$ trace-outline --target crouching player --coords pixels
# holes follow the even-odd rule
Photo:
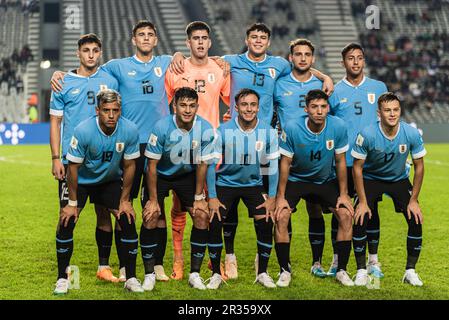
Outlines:
[[[53,294],[67,294],[69,287],[66,270],[69,265],[73,250],[73,233],[79,214],[84,207],[89,196],[91,203],[103,206],[114,213],[123,232],[121,240],[124,251],[126,274],[125,288],[133,292],[143,292],[142,287],[135,277],[138,240],[135,225],[135,213],[130,201],[130,192],[135,170],[135,159],[139,157],[138,132],[137,127],[130,121],[120,117],[121,113],[121,97],[116,91],[109,89],[100,92],[97,96],[98,105],[96,109],[97,116],[92,117],[82,122],[75,128],[66,157],[69,161],[67,177],[69,200],[62,200],[60,216],[56,237],[56,246],[58,266],[58,280]],[[123,159],[123,177],[120,164]]]
[[[174,92],[174,107],[175,115],[168,116],[158,121],[150,136],[145,155],[149,160],[147,167],[147,183],[143,189],[142,207],[143,225],[141,229],[141,242],[142,256],[144,260],[145,278],[143,285],[144,289],[150,291],[154,288],[156,277],[154,271],[155,255],[159,242],[156,228],[160,219],[165,219],[164,200],[171,190],[177,194],[183,207],[189,212],[193,220],[191,235],[191,271],[189,277],[189,284],[194,288],[204,290],[206,288],[199,274],[208,241],[209,213],[208,205],[205,199],[204,188],[206,180],[207,166],[206,162],[212,160],[214,156],[213,144],[215,135],[212,126],[205,120],[196,114],[198,109],[198,95],[194,89],[183,87]]]
[[[217,141],[215,146],[218,156],[221,161],[216,172],[216,164],[209,165],[207,180],[209,196],[209,208],[211,215],[209,243],[209,252],[213,271],[213,275],[207,287],[211,289],[217,289],[222,282],[220,271],[220,261],[223,244],[222,236],[223,220],[230,209],[236,208],[241,198],[248,209],[249,216],[253,218],[257,237],[258,263],[256,281],[269,288],[277,287],[267,272],[268,261],[271,253],[272,245],[273,227],[272,216],[274,212],[275,199],[278,177],[278,161],[279,155],[277,130],[258,118],[259,104],[259,94],[251,89],[241,89],[235,97],[237,117],[219,127]],[[267,191],[263,185],[263,175],[268,175],[269,186]]]
[[[321,204],[324,211],[329,210],[337,217],[339,224],[337,236],[338,268],[336,279],[344,285],[353,286],[353,282],[345,271],[349,259],[351,247],[353,206],[347,192],[347,178],[345,153],[348,149],[347,131],[344,123],[341,119],[329,115],[328,97],[322,90],[311,90],[306,96],[305,116],[287,122],[281,135],[280,146],[280,152],[282,156],[280,164],[280,173],[275,216],[276,223],[275,232],[275,248],[282,271],[276,284],[281,287],[287,287],[291,280],[291,272],[289,268],[289,237],[287,227],[291,212],[296,211],[296,207],[301,198],[312,203]],[[333,164],[335,160],[335,168]]]
[[[400,101],[394,93],[385,93],[378,98],[378,113],[380,121],[366,128],[359,133],[351,153],[354,158],[353,172],[358,200],[355,212],[353,245],[358,269],[355,282],[356,285],[365,285],[368,281],[366,266],[366,250],[364,244],[366,237],[367,220],[366,213],[370,216],[372,211],[377,205],[378,199],[385,193],[393,199],[397,212],[402,212],[408,225],[407,246],[407,262],[403,281],[414,286],[422,286],[423,283],[416,272],[415,267],[421,251],[423,214],[418,203],[418,197],[423,182],[424,172],[424,157],[426,153],[422,138],[417,129],[405,123],[400,121],[401,111]],[[409,171],[406,167],[406,162],[410,152],[412,158],[415,172],[412,186],[409,180]]]

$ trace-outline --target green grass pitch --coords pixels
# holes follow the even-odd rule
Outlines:
[[[58,214],[57,183],[52,177],[48,146],[0,146],[0,299],[196,299],[200,300],[215,299],[289,299],[449,299],[449,279],[446,265],[449,260],[448,241],[449,215],[447,211],[449,194],[448,190],[449,174],[449,144],[429,145],[427,151],[424,184],[420,199],[424,214],[424,237],[422,254],[417,269],[425,284],[422,288],[415,288],[401,283],[405,265],[406,249],[406,224],[403,217],[393,212],[392,201],[386,196],[380,206],[381,232],[379,255],[385,275],[378,289],[356,288],[344,288],[329,278],[323,279],[313,278],[309,273],[311,254],[307,232],[308,218],[302,202],[299,206],[299,213],[293,215],[293,235],[291,258],[294,272],[291,286],[287,288],[266,289],[254,283],[253,263],[256,250],[255,232],[251,220],[247,217],[246,208],[240,205],[239,216],[240,222],[236,238],[236,250],[239,266],[239,277],[216,291],[199,292],[189,287],[186,279],[180,282],[157,283],[154,291],[138,295],[125,292],[121,284],[100,283],[95,277],[97,266],[97,250],[95,242],[95,218],[92,205],[88,205],[82,213],[74,234],[74,252],[71,263],[80,267],[81,290],[71,290],[66,297],[54,297],[52,292],[56,277],[55,231]],[[330,237],[330,216],[326,216],[326,240],[323,264],[327,270],[331,261],[332,253]],[[184,243],[185,261],[189,262],[189,248],[188,241],[191,224],[188,219]],[[171,271],[171,241],[170,230],[165,265],[167,274]],[[275,279],[278,269],[274,249],[268,270]],[[114,247],[111,256],[111,264],[116,274],[118,270],[116,253]],[[143,279],[143,267],[139,253],[137,271],[139,279]],[[354,258],[351,254],[348,270],[352,274],[356,272]],[[205,259],[202,270],[202,277],[209,277]],[[135,210],[140,213],[140,204],[135,203]],[[187,263],[185,275],[189,272]],[[142,220],[139,215],[138,226]],[[170,201],[165,202],[170,207]]]

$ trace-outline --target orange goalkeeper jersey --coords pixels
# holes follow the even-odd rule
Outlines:
[[[183,87],[189,87],[193,89],[198,93],[199,99],[199,106],[197,114],[207,120],[216,129],[219,125],[219,101],[220,97],[229,106],[230,84],[230,76],[223,78],[223,71],[213,60],[209,58],[207,65],[201,66],[196,66],[191,63],[190,59],[186,59],[184,63],[184,73],[177,75],[167,69],[165,80],[165,88],[167,93],[169,104],[172,100],[176,89]]]

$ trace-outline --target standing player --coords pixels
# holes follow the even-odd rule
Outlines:
[[[216,163],[209,166],[207,179],[209,195],[209,206],[212,218],[210,226],[209,252],[212,263],[213,275],[207,287],[211,289],[217,289],[222,282],[222,278],[220,274],[220,260],[223,243],[222,236],[222,221],[226,216],[229,208],[233,208],[242,199],[248,209],[249,216],[254,218],[254,225],[256,230],[258,254],[258,272],[256,281],[269,288],[277,287],[267,272],[267,268],[272,246],[273,229],[272,216],[274,208],[278,177],[277,165],[279,156],[277,131],[268,124],[258,119],[257,115],[259,110],[259,95],[252,89],[243,89],[236,95],[235,100],[238,117],[220,126],[216,147],[216,152],[220,155],[221,161],[216,173]],[[264,188],[262,179],[263,175],[268,175],[269,185],[268,191]]]
[[[184,87],[189,87],[193,89],[197,92],[199,105],[197,114],[209,122],[214,128],[218,127],[220,121],[219,106],[220,97],[227,104],[229,104],[229,98],[230,84],[229,75],[224,78],[223,71],[208,55],[209,48],[211,47],[210,28],[207,24],[201,21],[193,21],[186,28],[186,43],[190,50],[190,57],[184,60],[183,66],[184,72],[177,74],[169,70],[166,74],[165,83],[169,103],[172,99],[176,89]],[[182,243],[184,230],[186,222],[186,214],[181,209],[180,202],[178,196],[174,192],[173,197],[173,206],[171,211],[173,244],[174,250],[174,258],[173,271],[170,277],[177,280],[183,279],[183,264]],[[162,265],[165,248],[165,243],[160,242],[162,249],[156,257],[156,264]],[[166,228],[165,221],[161,221],[165,224],[157,227],[159,228]]]
[[[305,108],[305,97],[310,90],[318,89],[322,88],[323,82],[313,75],[310,70],[315,60],[314,53],[315,49],[312,43],[306,39],[296,39],[290,43],[290,52],[289,59],[293,66],[292,72],[289,74],[280,78],[276,81],[274,93],[274,103],[277,110],[277,117],[279,121],[280,128],[283,128],[289,119],[296,119],[306,115]],[[322,268],[321,262],[325,238],[325,223],[322,214],[322,210],[320,206],[307,201],[306,206],[309,217],[309,239],[312,250],[313,259],[312,264],[311,273],[318,277],[325,277],[326,274]]]
[[[230,96],[234,97],[242,88],[249,88],[257,92],[260,97],[260,101],[259,106],[260,110],[258,117],[265,122],[271,124],[274,112],[273,105],[273,95],[276,81],[283,75],[288,75],[291,71],[290,63],[282,57],[269,56],[267,52],[270,45],[271,30],[263,23],[255,23],[247,28],[245,43],[248,49],[245,53],[241,54],[229,55],[224,56],[225,61],[229,63],[231,67],[231,92]],[[238,218],[237,207],[230,209],[224,225],[224,234],[226,254],[225,263],[225,268],[227,276],[231,279],[238,278],[236,255],[234,253],[234,240],[238,222]],[[322,74],[314,69],[310,69],[319,79],[324,80],[324,85],[326,92],[331,93],[333,89],[333,84],[331,78]],[[231,116],[234,118],[237,114],[234,108],[230,108]]]
[[[336,215],[339,222],[339,227],[337,237],[337,245],[339,257],[337,280],[346,286],[354,286],[346,271],[346,267],[349,259],[351,247],[353,207],[347,192],[347,181],[345,153],[348,149],[347,132],[344,122],[339,118],[327,115],[329,111],[328,98],[322,90],[311,90],[306,96],[306,105],[305,110],[307,115],[291,121],[286,124],[281,135],[280,148],[281,157],[279,185],[276,202],[276,218],[275,247],[279,263],[282,270],[277,285],[281,287],[287,287],[292,279],[289,270],[289,238],[287,226],[292,212],[296,211],[296,207],[301,198],[330,210]]]
[[[331,109],[331,114],[343,119],[347,125],[350,148],[353,148],[357,133],[367,126],[376,123],[377,119],[376,103],[379,96],[388,91],[384,83],[367,77],[364,74],[365,61],[363,48],[359,44],[351,43],[342,48],[342,64],[346,70],[346,76],[336,84],[334,94],[330,97],[329,102]],[[380,223],[376,205],[373,209],[372,216],[368,223],[368,237],[367,237],[369,253],[368,273],[379,278],[383,277],[378,259],[377,252],[379,244],[380,234]],[[354,187],[352,175],[352,169],[353,159],[348,152],[346,156],[346,160],[348,168],[348,193],[352,198],[354,195]],[[338,263],[338,256],[334,245],[334,259],[332,264],[328,273],[331,276],[335,276]],[[336,231],[338,222],[333,217],[332,224],[332,233],[333,243],[335,244]]]
[[[206,289],[199,274],[208,240],[209,214],[208,206],[205,200],[204,188],[207,169],[206,161],[210,161],[214,156],[213,140],[215,135],[213,129],[207,121],[196,115],[198,108],[198,94],[192,88],[180,88],[175,92],[173,104],[174,104],[175,115],[166,117],[160,120],[152,131],[145,154],[149,159],[147,170],[147,184],[142,190],[145,206],[142,214],[144,222],[145,232],[140,238],[144,237],[146,246],[142,245],[142,254],[149,257],[145,263],[146,274],[143,286],[144,290],[153,290],[155,283],[155,275],[146,272],[153,269],[158,242],[156,228],[159,220],[165,220],[164,200],[171,190],[177,193],[182,207],[189,211],[193,220],[191,235],[191,271],[189,277],[189,284],[196,289]]]
[[[355,212],[353,245],[358,269],[355,282],[356,285],[366,285],[368,281],[365,256],[366,227],[367,223],[366,214],[370,216],[372,211],[382,194],[388,194],[394,201],[396,212],[402,212],[408,224],[407,247],[407,263],[403,281],[414,286],[422,286],[423,283],[416,272],[415,267],[421,251],[423,214],[418,203],[418,198],[424,178],[424,157],[426,153],[422,138],[417,129],[400,120],[401,110],[399,98],[389,91],[378,98],[378,110],[380,121],[363,129],[358,135],[351,153],[354,158],[353,172],[358,201]],[[406,168],[407,157],[410,153],[412,158],[415,172],[412,186],[409,180],[409,172]]]
[[[130,121],[120,117],[121,111],[121,97],[116,91],[108,89],[100,92],[97,97],[98,105],[96,109],[97,116],[88,119],[82,122],[75,128],[66,157],[69,162],[67,174],[68,191],[69,195],[68,200],[61,200],[61,209],[56,238],[56,246],[58,265],[58,279],[54,294],[67,294],[69,287],[66,270],[69,265],[73,249],[73,231],[79,215],[89,197],[91,202],[102,206],[113,212],[121,226],[122,232],[121,242],[124,250],[127,280],[124,287],[133,292],[143,292],[142,287],[135,277],[138,238],[135,227],[135,214],[129,198],[135,167],[135,159],[139,157],[138,140],[138,131],[135,125]],[[123,173],[120,167],[123,161]],[[124,182],[121,187],[121,178]]]
[[[99,68],[99,64],[102,53],[102,42],[95,34],[87,34],[79,37],[77,55],[80,61],[79,67],[65,75],[64,79],[66,84],[61,92],[53,92],[50,104],[50,145],[52,156],[52,173],[59,182],[59,195],[61,203],[68,200],[68,194],[66,178],[66,171],[68,163],[66,156],[74,129],[79,123],[95,114],[96,95],[101,89],[118,89],[118,83],[113,77]],[[113,237],[110,213],[107,209],[99,204],[95,204],[95,210],[97,217],[96,236],[99,258],[99,265],[96,278],[117,283],[118,279],[114,276],[109,265],[109,260]],[[62,145],[62,161],[59,153]],[[61,123],[63,133],[61,142]]]

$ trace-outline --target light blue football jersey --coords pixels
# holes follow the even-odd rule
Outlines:
[[[292,72],[290,74],[282,77],[277,80],[274,93],[274,103],[277,108],[277,113],[281,129],[289,119],[296,119],[307,114],[304,110],[306,104],[305,97],[310,90],[318,89],[322,89],[323,82],[313,75],[307,81],[303,82],[296,79]]]
[[[193,126],[189,132],[178,128],[176,121],[176,115],[170,115],[158,121],[152,131],[145,152],[145,156],[150,159],[158,159],[157,170],[158,174],[165,176],[170,176],[171,178],[192,172],[195,170],[197,163],[211,161],[214,157],[214,144],[215,132],[209,122],[197,115],[196,114]]]
[[[221,160],[218,170],[215,173],[215,165],[210,165],[208,172],[208,191],[211,198],[216,197],[215,185],[226,187],[250,187],[263,185],[263,175],[275,176],[275,180],[269,189],[269,196],[273,198],[276,194],[278,170],[277,170],[279,154],[278,139],[277,130],[261,120],[258,120],[256,127],[250,131],[244,131],[240,126],[238,122],[238,117],[220,126],[217,133],[217,138],[215,146],[216,153]]]
[[[78,173],[78,184],[87,185],[95,185],[117,180],[121,179],[123,173],[120,164],[122,159],[129,160],[138,158],[140,155],[138,138],[138,130],[134,123],[124,118],[120,117],[115,130],[111,135],[106,135],[100,128],[98,117],[94,116],[80,123],[75,129],[73,137],[71,138],[70,145],[67,155],[68,160],[75,163],[82,163]]]
[[[413,159],[418,159],[424,157],[426,153],[426,149],[424,147],[423,140],[417,129],[404,122],[400,121],[399,129],[395,137],[391,139],[385,136],[382,130],[379,122],[364,129],[358,134],[351,153],[354,158],[365,160],[363,171],[364,178],[372,180],[379,180],[393,182],[405,179],[409,177],[409,169],[406,162],[410,153]]]
[[[89,77],[82,76],[72,72],[68,72],[64,77],[64,84],[62,92],[52,92],[49,111],[50,115],[59,116],[63,116],[61,146],[62,144],[62,162],[67,165],[66,155],[69,147],[70,140],[73,135],[75,127],[83,121],[96,114],[95,109],[97,103],[96,96],[99,91],[105,89],[111,89],[118,90],[118,83],[116,79],[99,68],[98,71]]]
[[[288,122],[282,132],[280,140],[280,153],[285,156],[293,158],[290,170],[289,180],[293,182],[305,182],[321,184],[336,178],[336,174],[334,166],[335,154],[340,154],[346,152],[349,148],[346,126],[342,120],[336,117],[327,115],[325,127],[320,133],[314,133],[306,126],[309,120],[308,115]]]
[[[252,61],[248,56],[248,51],[247,53],[236,55],[225,55],[224,58],[231,66],[231,81],[230,108],[232,117],[235,118],[237,114],[235,107],[235,96],[241,89],[246,88],[255,90],[260,96],[259,106],[260,110],[258,114],[259,119],[267,123],[271,124],[273,113],[273,95],[276,80],[280,77],[287,74],[292,70],[290,64],[285,58],[266,55],[264,60],[257,62]]]
[[[366,77],[365,76],[359,86],[355,87],[344,78],[336,84],[334,92],[329,100],[330,108],[330,113],[344,120],[348,130],[348,137],[351,149],[358,133],[364,128],[377,122],[378,118],[377,113],[377,101],[380,95],[387,92],[387,88],[383,82]],[[348,151],[346,155],[347,166],[351,168],[353,159]]]
[[[113,59],[101,67],[119,81],[119,89],[122,99],[122,116],[130,120],[136,124],[139,130],[139,139],[140,143],[146,143],[150,133],[156,122],[169,114],[168,98],[165,89],[165,74],[171,62],[171,56],[165,55],[155,56],[147,63],[140,61],[136,56],[120,59]]]

